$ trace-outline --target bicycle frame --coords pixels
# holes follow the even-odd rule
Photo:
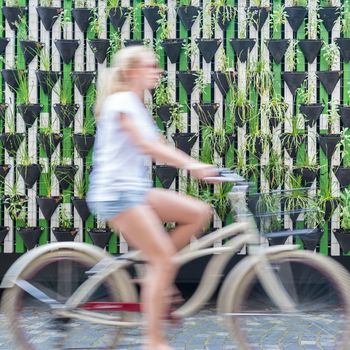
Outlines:
[[[171,315],[175,319],[187,317],[199,310],[211,297],[219,284],[221,275],[230,258],[245,245],[259,245],[259,237],[255,223],[251,216],[246,216],[245,220],[228,225],[200,238],[193,244],[187,246],[176,254],[174,260],[177,265],[181,266],[195,259],[209,255],[213,255],[204,272],[199,285],[190,299]],[[99,310],[137,312],[141,311],[140,303],[110,303],[86,302],[99,285],[111,274],[117,274],[119,269],[124,269],[132,264],[134,260],[142,258],[141,252],[136,251],[123,255],[121,259],[108,258],[101,261],[90,271],[92,276],[80,286],[66,302],[64,309],[58,309],[54,311],[61,316],[87,320],[94,322],[126,327],[140,323],[120,321],[117,317],[102,315],[92,312]],[[286,245],[282,247],[266,248],[259,247],[249,252],[255,254],[256,262],[255,267],[264,288],[273,301],[284,311],[294,311],[294,305],[287,292],[278,280],[264,256],[272,252],[294,249],[297,247]],[[234,205],[239,207],[242,203],[242,193],[231,194],[231,202],[237,201]],[[229,239],[222,247],[210,247],[215,241]]]

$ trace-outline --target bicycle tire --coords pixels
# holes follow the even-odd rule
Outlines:
[[[281,313],[263,290],[254,267],[258,261],[252,255],[251,263],[247,262],[232,270],[224,282],[218,301],[218,311],[233,338],[241,350],[265,349],[271,340],[267,335],[271,333],[273,329],[278,330],[275,334],[288,334],[288,336],[278,344],[280,349],[304,349],[305,343],[313,347],[316,342],[325,341],[330,345],[326,349],[345,350],[349,348],[350,321],[349,274],[340,264],[328,257],[306,251],[297,250],[265,255],[275,272],[279,274],[284,286],[288,288],[288,294],[299,303],[297,313]],[[305,333],[315,325],[319,332],[316,339]],[[328,334],[333,321],[337,332],[336,336]],[[295,276],[300,267],[302,272],[297,281],[291,281]],[[306,282],[307,275],[302,276],[303,273],[312,273],[313,279]],[[265,328],[275,324],[279,325],[265,331]],[[328,327],[322,328],[322,321]],[[278,336],[273,340],[276,346]],[[328,289],[329,295],[323,295]],[[323,301],[324,310],[320,308]],[[315,283],[317,278],[318,284],[314,285],[311,283]],[[325,314],[325,310],[333,313]]]
[[[94,322],[94,335],[89,338],[89,322],[76,319],[72,320],[62,319],[60,323],[55,315],[47,318],[51,313],[44,308],[43,303],[32,309],[36,316],[31,318],[31,306],[38,303],[31,299],[20,287],[16,285],[5,290],[2,301],[2,309],[9,322],[10,330],[18,350],[39,350],[67,348],[72,349],[76,348],[83,349],[95,348],[102,349],[115,349],[124,329],[118,327],[102,325]],[[71,249],[61,249],[41,255],[25,267],[18,279],[28,281],[34,285],[42,288],[51,296],[48,289],[52,286],[52,281],[42,281],[42,277],[55,270],[53,263],[58,262],[57,270],[71,266],[65,269],[75,274],[80,281],[80,271],[72,270],[76,268],[89,269],[100,261],[100,257],[91,255]],[[121,271],[110,274],[96,292],[90,297],[89,301],[94,298],[101,300],[125,302],[134,302],[133,293],[130,293],[129,282],[124,274],[120,280],[118,273],[123,275],[126,271]],[[119,316],[122,321],[131,321],[132,315],[123,311]],[[69,282],[68,276],[65,270],[64,277],[64,283]],[[71,279],[71,284],[79,285],[76,280]],[[40,335],[37,331],[42,327],[49,327],[41,330]],[[69,337],[73,331],[77,332],[73,336]],[[68,284],[60,287],[62,291]],[[68,299],[69,295],[64,294],[64,298]],[[57,280],[57,289],[60,286]],[[48,339],[44,340],[45,335]]]

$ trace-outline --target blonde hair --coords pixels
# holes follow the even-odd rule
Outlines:
[[[120,49],[113,57],[111,65],[109,68],[105,68],[99,75],[97,85],[97,96],[94,108],[94,113],[97,120],[99,116],[104,102],[107,97],[113,93],[125,91],[129,90],[130,86],[128,82],[127,71],[140,65],[146,55],[151,55],[155,56],[153,50],[144,46],[139,45]]]

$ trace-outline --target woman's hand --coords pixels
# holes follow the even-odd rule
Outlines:
[[[216,169],[213,165],[197,162],[199,163],[194,163],[187,166],[185,169],[189,170],[192,177],[193,177],[200,180],[209,177],[214,177],[218,175],[217,167]]]

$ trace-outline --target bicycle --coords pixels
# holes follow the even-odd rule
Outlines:
[[[212,255],[195,292],[185,303],[171,311],[168,318],[174,321],[194,314],[213,296],[220,282],[222,272],[232,256],[246,246],[249,254],[229,272],[220,289],[217,302],[218,315],[242,350],[257,349],[264,345],[264,337],[257,339],[255,322],[264,322],[267,327],[273,327],[280,332],[292,331],[295,326],[316,335],[316,340],[324,338],[337,350],[349,349],[350,319],[349,274],[341,265],[332,259],[309,251],[298,250],[298,246],[289,244],[280,246],[261,247],[259,232],[253,216],[246,206],[246,196],[249,185],[235,173],[223,172],[216,180],[233,182],[234,186],[229,195],[233,209],[238,214],[236,222],[203,236],[177,253],[175,260],[179,267],[201,257]],[[2,302],[2,307],[19,350],[37,350],[63,348],[71,348],[77,345],[84,349],[93,348],[115,349],[125,328],[142,326],[141,308],[136,287],[128,270],[132,265],[141,266],[145,262],[140,252],[133,251],[114,258],[98,247],[82,243],[62,242],[41,246],[24,254],[10,267],[0,286],[5,289]],[[47,335],[47,342],[41,346],[37,339],[38,325],[31,322],[33,312],[40,315],[41,322],[46,327],[41,336]],[[94,338],[91,344],[84,344],[80,334],[87,331],[90,323],[94,324]],[[294,339],[295,349],[304,342],[298,331],[289,335],[290,340]],[[328,335],[332,319],[330,315],[334,318],[334,334]],[[213,243],[218,240],[224,240],[223,247],[213,247]],[[308,229],[298,230],[297,234],[309,234]]]

